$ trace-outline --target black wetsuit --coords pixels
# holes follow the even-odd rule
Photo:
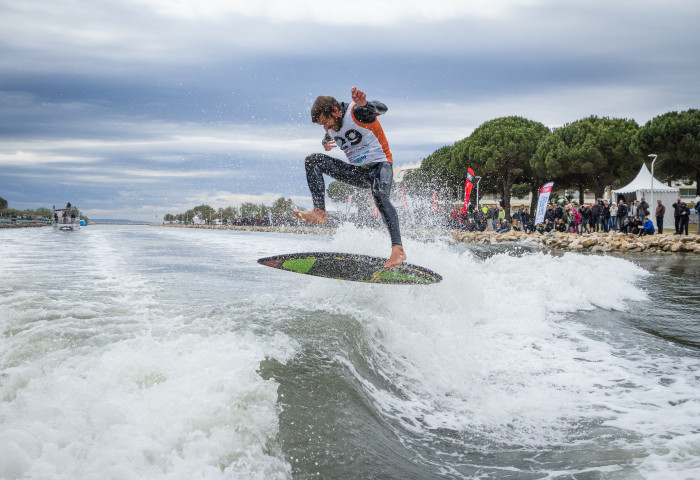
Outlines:
[[[350,164],[325,154],[317,153],[306,156],[305,163],[307,181],[311,192],[314,208],[325,210],[325,185],[323,174],[359,188],[370,188],[376,205],[388,229],[391,239],[392,245],[402,245],[401,239],[398,215],[390,200],[390,195],[393,177],[393,168],[391,163],[387,161],[371,163],[359,166]],[[356,105],[353,113],[356,119],[363,123],[374,123],[377,116],[387,111],[387,107],[381,102],[373,101],[362,107]],[[344,118],[348,107],[348,103],[341,103],[341,111]],[[323,145],[333,140],[327,132],[322,141]]]

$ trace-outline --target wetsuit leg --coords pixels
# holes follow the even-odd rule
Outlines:
[[[351,165],[336,158],[323,154],[317,154],[308,155],[305,160],[305,166],[308,186],[311,192],[314,208],[325,210],[325,185],[323,173],[335,179],[360,188],[370,188],[372,184],[369,173],[374,170]]]
[[[359,188],[371,188],[375,202],[389,231],[392,245],[402,245],[400,233],[399,220],[396,210],[390,200],[390,195],[393,176],[393,169],[391,164],[387,162],[382,162],[361,167],[348,164],[336,158],[323,154],[316,154],[308,155],[305,160],[305,166],[308,184],[311,192],[314,208],[325,210],[325,185],[323,173],[335,179]]]
[[[374,174],[372,182],[372,192],[376,205],[382,216],[389,231],[391,239],[392,245],[402,245],[398,215],[395,208],[390,200],[390,195],[393,177],[393,168],[391,164],[387,162],[381,162],[372,168]]]

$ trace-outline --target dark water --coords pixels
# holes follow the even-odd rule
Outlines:
[[[381,233],[344,227],[333,237],[147,227],[92,226],[71,234],[40,229],[0,231],[0,342],[0,453],[0,478],[325,478],[392,479],[455,478],[574,479],[700,478],[700,324],[698,287],[700,260],[690,255],[599,255],[548,253],[524,246],[473,246],[442,241],[406,243],[409,259],[443,274],[444,281],[434,286],[381,286],[312,278],[259,266],[255,259],[279,253],[326,250],[385,256],[387,240]]]

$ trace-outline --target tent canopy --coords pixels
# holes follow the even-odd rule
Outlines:
[[[678,187],[670,187],[664,184],[657,179],[653,178],[645,164],[643,164],[638,174],[632,182],[625,186],[612,191],[615,201],[617,201],[620,195],[629,195],[627,198],[628,205],[632,199],[640,199],[645,198],[649,204],[650,208],[650,217],[656,228],[658,228],[657,221],[655,215],[657,204],[657,200],[661,200],[666,209],[663,222],[666,229],[674,226],[674,217],[672,204],[675,203],[680,193]]]
[[[645,164],[643,164],[638,174],[632,182],[625,186],[612,191],[616,194],[634,193],[638,191],[652,192],[673,192],[678,194],[680,190],[676,187],[670,187],[661,182],[657,179],[653,178]]]

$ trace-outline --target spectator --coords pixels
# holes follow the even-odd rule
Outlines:
[[[610,203],[609,218],[609,224],[608,226],[609,230],[613,231],[613,232],[617,230],[617,224],[618,216],[617,218],[618,210],[617,204],[611,201]]]
[[[640,204],[639,202],[639,207],[638,218],[643,222],[649,215],[650,214],[649,205],[646,201],[644,197],[642,197]]]
[[[521,223],[522,228],[525,233],[532,233],[533,229],[531,217],[529,213],[528,207],[524,207],[520,215]]]
[[[672,208],[674,208],[675,233],[676,234],[680,235],[680,225],[681,211],[682,207],[681,206],[682,202],[680,197],[677,197],[676,203],[672,204]]]
[[[507,220],[505,218],[500,220],[500,227],[497,232],[499,234],[508,232],[511,229],[509,224]]]
[[[603,232],[609,232],[610,215],[611,217],[610,209],[610,205],[608,201],[604,200],[602,205],[601,224],[601,228]]]
[[[558,232],[566,232],[567,229],[563,219],[562,218],[558,218],[556,222],[555,229]]]
[[[555,213],[553,205],[552,206],[551,204],[547,206],[547,210],[545,212],[544,219],[547,224],[551,223],[553,224],[555,220]]]
[[[679,229],[677,234],[682,235],[684,231],[686,236],[688,235],[688,229],[690,214],[690,210],[687,206],[685,202],[681,202]]]
[[[584,228],[586,231],[590,235],[589,226],[592,220],[591,209],[585,204],[581,206],[579,211],[581,216],[581,222],[580,233],[582,236]]]
[[[504,207],[499,205],[498,208],[498,219],[499,223],[506,218],[506,213],[504,209]]]
[[[579,229],[582,219],[580,214],[575,207],[572,207],[571,212],[570,219],[570,225],[573,225],[572,232],[577,234],[579,233]]]
[[[628,210],[627,206],[622,198],[619,202],[617,215],[620,231],[622,231],[623,223],[623,222],[627,217]]]
[[[657,200],[657,206],[655,214],[657,223],[658,230],[658,234],[662,234],[663,232],[663,221],[665,213],[665,207],[662,203],[662,200]]]
[[[634,200],[630,206],[628,210],[628,216],[635,217],[633,218],[638,218],[639,205],[639,201],[638,200]]]
[[[654,233],[654,227],[653,223],[648,216],[645,219],[638,236],[641,237],[647,235],[653,235]]]
[[[592,222],[591,226],[592,231],[596,232],[600,231],[600,225],[601,217],[603,212],[602,207],[599,200],[596,200],[590,210],[591,210]]]
[[[498,215],[498,210],[495,206],[491,206],[490,208],[489,206],[487,217],[491,220],[491,224],[492,230],[496,231],[497,229]]]

